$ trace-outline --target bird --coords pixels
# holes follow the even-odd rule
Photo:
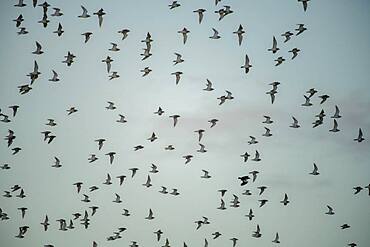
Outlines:
[[[51,14],[51,16],[58,17],[63,15],[63,13],[62,13],[60,8],[55,8],[54,6],[53,11],[54,9],[54,13]]]
[[[31,84],[30,82],[31,86],[37,78],[38,80],[38,76],[42,73],[37,69],[39,69],[37,61],[34,61],[34,68],[33,72],[29,73],[28,76],[29,76],[31,80]]]
[[[278,231],[275,236],[275,239],[271,242],[276,243],[278,243],[276,244],[280,243],[279,239],[279,236]]]
[[[107,173],[107,177],[104,183],[103,184],[107,185],[111,185],[112,184],[111,179],[111,177],[109,173]]]
[[[199,133],[198,134],[198,142],[200,142],[203,136],[203,134],[205,131],[206,130],[200,129],[193,132]]]
[[[248,142],[249,145],[255,144],[259,143],[258,142],[254,136],[250,136],[249,135],[250,139]]]
[[[122,34],[122,40],[124,40],[128,37],[128,33],[131,31],[128,29],[123,29],[117,32],[121,34]]]
[[[148,58],[152,56],[152,53],[150,53],[150,47],[148,48],[149,47],[142,49],[145,51],[141,54],[139,55],[143,56],[142,61],[147,59]]]
[[[338,124],[335,118],[333,121],[334,123],[333,128],[328,131],[333,132],[339,132],[340,130],[338,128]]]
[[[200,143],[197,144],[200,146],[200,149],[196,151],[202,153],[204,153],[208,151],[205,149],[205,145],[204,145]]]
[[[308,29],[303,25],[305,24],[296,24],[299,26],[294,30],[297,31],[296,36],[301,34],[302,33]]]
[[[149,212],[147,217],[145,217],[145,219],[150,220],[154,219],[153,213],[151,208],[150,210],[149,208]]]
[[[133,178],[136,174],[139,169],[140,168],[131,168],[129,169],[131,172],[131,178]]]
[[[90,154],[90,157],[86,160],[90,161],[88,162],[91,163],[97,160],[98,160],[98,156],[97,158],[95,154]]]
[[[121,186],[123,184],[124,180],[126,177],[125,175],[122,175],[115,177],[119,179],[119,185]]]
[[[146,182],[143,184],[142,185],[148,188],[152,186],[151,181],[151,179],[149,175],[148,174]]]
[[[252,209],[250,209],[248,214],[244,216],[248,217],[250,221],[254,218],[252,217],[255,217],[253,213]]]
[[[185,163],[185,164],[189,163],[193,157],[193,155],[186,155],[182,157],[186,160]]]
[[[105,154],[105,155],[109,156],[109,160],[110,164],[112,164],[114,160],[114,156],[116,155],[116,152],[110,152]]]
[[[21,211],[21,216],[23,220],[25,216],[25,214],[28,208],[24,207],[19,208],[17,209]]]
[[[89,198],[89,196],[85,194],[83,194],[84,197],[85,198],[80,201],[85,202],[87,203],[91,201]]]
[[[255,162],[261,161],[260,155],[258,151],[256,149],[255,153],[255,157],[251,160],[253,161],[257,161]]]
[[[105,139],[101,138],[94,141],[98,143],[98,149],[101,150],[103,146],[105,141],[107,140]]]
[[[43,18],[39,21],[37,22],[43,24],[43,27],[46,28],[48,24],[50,21],[51,20],[47,19],[47,17],[46,13],[44,13]]]
[[[173,191],[168,194],[175,195],[176,196],[180,194],[178,191],[178,189],[174,188],[171,190]]]
[[[207,179],[212,177],[210,176],[208,171],[206,170],[202,170],[204,174],[200,177],[203,178]]]
[[[216,99],[219,99],[220,101],[219,105],[222,105],[225,101],[226,103],[226,96],[224,95],[221,96]]]
[[[32,51],[32,54],[39,55],[43,54],[45,52],[42,51],[42,47],[40,43],[36,41],[36,49],[33,53]]]
[[[217,232],[212,233],[213,237],[213,239],[216,239],[223,234],[219,233],[221,232],[215,231]]]
[[[68,114],[69,115],[70,115],[78,111],[75,107],[69,107],[71,108],[67,110]]]
[[[277,46],[277,42],[275,36],[273,36],[273,41],[272,48],[269,48],[268,51],[270,51],[274,54],[279,50],[280,50]]]
[[[279,57],[273,61],[275,61],[278,62],[274,65],[277,66],[278,66],[284,62],[286,60],[284,58],[280,56],[281,57]]]
[[[136,151],[140,150],[144,148],[144,146],[140,145],[138,145],[134,147],[134,151]]]
[[[120,198],[120,194],[119,196],[116,192],[115,194],[115,200],[112,202],[117,203],[121,203],[122,201]]]
[[[22,150],[22,148],[18,147],[14,147],[16,148],[12,148],[13,153],[12,154],[12,155],[16,155],[18,153],[20,153],[18,152]]]
[[[117,44],[115,43],[111,43],[113,42],[109,43],[113,46],[109,49],[107,50],[111,51],[115,51],[113,52],[120,51],[120,49],[119,49]]]
[[[245,57],[245,61],[244,65],[241,66],[241,68],[245,69],[245,73],[247,74],[252,66],[250,63],[250,61],[248,56],[246,53]]]
[[[305,99],[305,103],[301,104],[301,106],[312,106],[312,103],[310,101],[310,97],[308,97],[305,95],[303,95]]]
[[[288,197],[286,193],[285,192],[284,199],[281,201],[279,202],[282,203],[285,207],[290,201],[288,199]]]
[[[109,80],[112,80],[120,77],[120,76],[117,71],[113,71],[109,76]]]
[[[193,12],[198,14],[198,21],[200,25],[204,17],[204,12],[206,12],[206,10],[201,8],[199,9],[193,11]]]
[[[300,49],[296,48],[294,48],[291,50],[288,51],[293,54],[292,59],[291,57],[292,60],[297,57],[297,56],[300,51]]]
[[[343,228],[343,230],[346,229],[350,228],[350,225],[346,224],[344,224],[340,226],[342,230]]]
[[[44,221],[39,224],[43,225],[44,229],[44,231],[47,231],[48,229],[49,224],[50,226],[49,222],[48,215],[46,215]]]
[[[82,11],[83,11],[81,15],[77,16],[80,18],[89,18],[90,16],[88,13],[87,9],[83,6],[81,4]]]
[[[328,210],[329,211],[324,214],[330,215],[334,215],[335,214],[333,208],[331,206],[327,205]]]
[[[107,66],[107,71],[109,74],[111,67],[111,62],[115,61],[113,59],[112,60],[110,56],[107,56],[107,58],[101,61],[104,62],[105,62]]]
[[[360,191],[364,189],[363,188],[359,186],[353,187],[354,191],[355,190],[354,194],[356,195],[357,194],[360,192],[362,192]]]
[[[243,26],[240,24],[237,30],[238,31],[234,31],[233,34],[237,34],[238,38],[238,42],[239,46],[242,44],[243,38],[243,34],[246,32],[243,30]]]
[[[363,133],[361,128],[359,128],[358,135],[358,137],[353,140],[356,141],[359,143],[360,143],[365,140],[363,137]]]
[[[312,172],[308,174],[314,175],[318,175],[321,173],[318,172],[318,168],[316,164],[314,162],[313,164],[314,168]]]
[[[22,7],[26,6],[26,3],[25,5],[24,0],[18,0],[18,3],[13,6],[18,7]]]
[[[181,6],[180,2],[179,4],[178,1],[174,1],[169,5],[167,5],[171,8],[169,9],[173,9]]]
[[[165,186],[161,186],[161,188],[162,188],[159,192],[163,194],[167,194],[168,192],[166,187]]]
[[[109,101],[107,102],[108,104],[109,105],[105,107],[106,109],[111,110],[115,110],[116,108],[116,107],[113,102]]]
[[[146,67],[143,69],[139,71],[143,73],[142,77],[147,76],[151,71],[152,73],[152,69],[148,68],[150,67]]]
[[[247,161],[250,156],[248,153],[248,152],[243,153],[245,154],[239,155],[243,158],[244,162],[248,162]]]
[[[59,23],[58,26],[57,30],[52,33],[56,33],[58,36],[59,37],[64,33],[63,26],[62,27],[61,23]]]
[[[259,225],[257,223],[257,227],[255,232],[253,232],[252,237],[259,238],[263,235],[261,234]]]
[[[206,88],[205,88],[202,90],[208,91],[212,91],[215,89],[213,88],[212,87],[212,82],[208,79],[206,79],[207,83],[206,84]]]
[[[182,30],[178,31],[178,33],[182,34],[183,38],[183,44],[185,44],[187,40],[188,34],[189,32],[190,34],[190,31],[184,27]]]
[[[216,125],[219,120],[217,119],[212,119],[207,121],[210,123],[211,123],[210,129],[211,128],[212,128]]]
[[[53,165],[52,166],[52,167],[59,168],[63,165],[59,164],[61,163],[60,159],[58,157],[54,157],[55,161]]]
[[[308,10],[307,9],[308,3],[310,0],[298,0],[298,2],[302,2],[304,11]]]
[[[240,180],[241,180],[241,184],[239,185],[243,186],[247,184],[249,179],[250,179],[250,177],[246,175],[247,176],[242,176],[237,178]]]
[[[87,43],[90,39],[93,33],[91,32],[85,32],[80,35],[83,35],[85,39],[84,42],[85,43]]]
[[[227,191],[226,189],[221,189],[217,191],[221,193],[221,197],[223,197]]]
[[[168,117],[173,118],[173,127],[175,127],[178,121],[178,119],[180,116],[181,115],[176,115],[178,114],[170,116]]]
[[[221,205],[216,209],[225,210],[226,209],[224,200],[222,198],[221,201]]]
[[[28,34],[28,32],[25,27],[19,27],[19,31],[16,33],[19,35],[23,35]]]
[[[289,127],[294,128],[298,128],[301,126],[298,124],[298,120],[294,117],[292,116],[293,122]]]
[[[271,124],[274,122],[272,121],[270,116],[265,116],[267,115],[263,116],[265,119],[265,121],[261,122],[267,124]]]
[[[335,112],[333,116],[330,117],[332,118],[341,118],[340,113],[340,111],[337,105],[335,105]]]
[[[23,16],[21,13],[17,18],[12,21],[15,21],[16,23],[16,27],[19,27],[24,20]]]
[[[257,178],[257,174],[259,174],[259,172],[257,171],[252,171],[248,173],[252,175],[252,182],[255,182]]]
[[[263,193],[267,188],[266,186],[260,186],[256,188],[260,189],[259,195],[262,195]]]
[[[184,59],[182,59],[182,55],[178,53],[173,53],[176,55],[176,59],[174,60],[173,61],[174,65],[176,65],[180,63],[184,62]]]
[[[76,56],[72,54],[72,53],[68,51],[68,52],[67,56],[63,56],[67,59],[61,62],[64,63],[68,64],[67,65],[67,66],[71,66],[74,61],[75,60],[73,60]]]
[[[128,121],[124,118],[126,118],[124,115],[120,114],[119,115],[120,118],[117,120],[116,121],[116,122],[121,123],[125,123]]]
[[[53,76],[50,80],[49,78],[49,81],[56,82],[60,81],[60,79],[58,77],[58,73],[54,70],[52,70]]]
[[[325,94],[323,95],[317,96],[322,99],[321,100],[320,104],[323,104],[329,97],[330,99],[330,96]]]
[[[211,39],[219,39],[222,37],[218,34],[220,33],[214,28],[212,28],[213,32],[214,32],[212,36],[208,37]]]
[[[158,115],[161,116],[164,112],[160,106],[157,111],[153,113]]]
[[[273,104],[275,100],[275,95],[277,92],[277,91],[273,89],[265,93],[268,94],[269,94],[271,99],[271,103]]]
[[[124,212],[122,215],[126,216],[130,216],[132,214],[130,214],[128,209],[124,209],[123,208]]]
[[[157,239],[157,241],[160,241],[161,236],[163,233],[160,229],[155,232],[153,233],[156,235]]]
[[[79,193],[82,187],[83,182],[82,184],[82,182],[77,182],[72,185],[75,185],[77,189],[77,193]]]
[[[176,84],[177,86],[181,78],[181,75],[184,73],[180,71],[175,72],[171,73],[171,75],[175,75],[176,79]]]
[[[99,26],[100,28],[103,22],[103,16],[106,14],[102,8],[97,11],[98,12],[93,13],[93,14],[98,16]]]
[[[151,164],[151,170],[148,172],[154,173],[158,173],[159,172],[158,168],[155,164]]]
[[[295,35],[291,32],[289,31],[286,32],[280,35],[284,37],[285,37],[284,43],[285,43],[291,39],[291,36]]]
[[[272,136],[270,129],[266,127],[263,128],[265,128],[265,132],[262,136],[268,137]]]

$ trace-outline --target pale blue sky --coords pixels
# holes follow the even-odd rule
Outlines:
[[[9,105],[20,104],[18,115],[9,123],[0,123],[2,140],[11,128],[17,137],[12,147],[18,146],[24,149],[14,157],[4,141],[0,142],[0,164],[9,163],[11,170],[0,170],[0,188],[3,192],[16,183],[24,187],[27,197],[23,199],[0,197],[0,206],[12,219],[0,222],[0,245],[11,247],[54,245],[59,246],[91,246],[93,239],[101,246],[128,246],[132,240],[142,246],[162,246],[166,237],[172,246],[181,246],[184,241],[190,246],[203,246],[206,237],[210,246],[232,246],[230,238],[237,237],[239,246],[271,246],[276,232],[280,235],[281,246],[344,246],[353,241],[360,246],[369,246],[370,198],[365,190],[354,197],[352,187],[366,185],[370,182],[369,151],[370,116],[370,69],[370,2],[366,0],[311,0],[306,13],[296,0],[284,1],[269,0],[257,1],[223,0],[216,8],[213,1],[182,0],[180,8],[168,10],[169,1],[117,1],[48,1],[52,7],[60,7],[64,15],[60,17],[49,16],[50,22],[47,28],[36,22],[42,18],[42,7],[33,8],[30,0],[25,0],[26,8],[14,8],[15,1],[1,1],[0,30],[2,34],[0,52],[3,63],[1,67],[0,104],[3,113],[10,114]],[[83,211],[93,205],[100,206],[87,231],[76,221],[76,229],[65,232],[59,231],[58,218],[70,219],[73,213]],[[343,117],[338,120],[340,132],[331,134],[332,120],[326,117],[323,126],[313,129],[311,124],[322,108],[329,117],[333,114],[335,105],[339,106]],[[38,62],[41,74],[28,95],[18,95],[17,86],[28,83],[27,74],[33,70],[34,59]],[[116,178],[110,186],[102,185],[108,172],[114,177],[123,174],[129,176],[130,167],[140,168],[134,179],[128,178],[120,188]],[[82,3],[91,15],[102,7],[106,13],[102,27],[98,27],[97,16],[79,20]],[[142,62],[140,56],[147,31],[153,36],[152,57]],[[297,23],[304,23],[309,30],[285,43],[280,35],[286,31],[294,31]],[[261,172],[256,182],[241,188],[236,178],[253,170]],[[109,81],[105,64],[100,61],[108,55],[113,58],[112,69],[120,74],[121,78]],[[239,155],[247,151],[252,154],[257,148],[263,160],[258,164],[251,162],[243,163]],[[19,36],[13,20],[22,12],[29,35]],[[313,98],[313,107],[302,107],[304,92],[313,87],[320,91]],[[269,138],[261,136],[264,132],[263,115],[270,115],[275,123],[270,126],[273,136]],[[197,153],[198,145],[195,129],[206,129],[202,142],[209,152],[203,154]],[[151,163],[156,164],[161,172],[151,175],[153,186],[147,189],[141,185],[145,182]],[[274,105],[266,94],[272,81],[281,81]],[[128,227],[122,239],[109,242],[105,239],[119,227]],[[235,99],[219,107],[217,98],[226,90],[232,91]],[[40,131],[50,130],[58,136],[50,146],[43,142]],[[223,5],[230,5],[234,12],[220,21],[215,13]],[[158,193],[161,185],[179,189],[180,196],[174,197]],[[217,189],[228,188],[225,199],[228,210],[216,210],[221,200]],[[240,67],[247,52],[253,66],[247,76]],[[240,23],[246,32],[242,45],[238,47],[237,38],[234,34]],[[211,223],[196,231],[194,221],[208,215]],[[70,68],[61,62],[69,50],[77,56]],[[280,51],[274,55],[266,50],[271,47],[273,34],[277,38]],[[24,239],[17,239],[18,226],[29,225],[30,229]],[[228,207],[234,193],[239,196],[242,205],[237,209]],[[44,233],[40,224],[47,212],[50,220],[50,230]],[[201,25],[193,11],[199,7],[207,10]],[[190,30],[187,43],[183,45],[181,35],[176,32],[184,27]],[[357,135],[359,126],[363,129],[365,141],[360,144],[352,141]],[[185,63],[173,66],[174,52],[182,53]],[[44,55],[33,55],[36,40],[43,45]],[[262,229],[262,239],[250,237],[258,223]],[[54,156],[60,157],[63,166],[59,169],[51,168]],[[110,151],[118,152],[112,166],[104,154]],[[302,52],[293,61],[288,51],[296,46]],[[85,45],[81,32],[93,31],[92,39]],[[300,122],[301,129],[288,128],[294,115]],[[309,176],[314,161],[319,166],[320,176]],[[130,29],[129,37],[123,41],[117,31],[125,28]],[[160,228],[164,232],[162,241],[157,243],[153,232]],[[203,91],[207,77],[216,89],[211,92]],[[177,127],[172,128],[171,114],[181,114]],[[54,118],[58,124],[54,129],[44,125],[48,118]],[[106,137],[107,141],[101,152],[94,141]],[[91,165],[87,162],[90,153],[96,153],[100,159]],[[60,83],[51,83],[52,69],[58,71]],[[193,154],[195,158],[185,167],[182,155]],[[212,178],[208,180],[200,179],[202,169],[209,170]],[[212,27],[220,32],[221,39],[211,41]],[[178,86],[171,72],[184,71]],[[282,55],[287,61],[276,68],[273,60]],[[317,95],[330,94],[326,103],[320,106]],[[28,206],[25,219],[21,219],[17,207]],[[60,21],[65,32],[60,38],[54,33]],[[154,71],[146,77],[142,77],[140,70],[148,66]],[[128,122],[123,125],[116,123],[119,114],[126,115]],[[154,130],[159,139],[151,144],[146,140]],[[113,101],[118,108],[114,111],[106,110],[107,101]],[[122,196],[123,204],[112,204],[116,192]],[[286,192],[291,202],[286,208],[280,205]],[[151,207],[156,218],[149,223],[145,218]],[[73,182],[84,182],[81,193],[77,194]],[[66,109],[75,105],[79,111],[67,117]],[[247,144],[250,135],[256,136],[259,143],[251,146]],[[332,216],[325,215],[327,205],[333,206],[336,214]],[[257,186],[269,186],[263,196],[258,196]],[[211,130],[207,121],[213,117],[220,120]],[[256,216],[251,222],[245,216],[251,207]],[[114,41],[121,50],[116,53],[108,51]],[[165,110],[164,116],[153,115],[159,105]],[[211,234],[217,230],[223,234],[218,240],[212,240]],[[91,203],[81,202],[83,192],[90,195]],[[265,207],[258,208],[258,199],[269,199]],[[352,227],[344,232],[338,227],[346,222]],[[163,149],[171,143],[177,148],[170,153]],[[123,208],[129,208],[132,216],[122,217]],[[96,185],[101,189],[88,194],[88,187]],[[252,196],[241,195],[245,188],[251,189]],[[146,147],[135,153],[133,147],[140,144]]]

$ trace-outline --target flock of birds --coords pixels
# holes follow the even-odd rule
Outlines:
[[[79,221],[84,228],[88,229],[92,218],[98,212],[99,206],[91,206],[83,212],[76,212],[69,217],[57,219],[60,231],[69,231],[75,228],[75,224]],[[33,83],[41,76],[37,61],[34,61],[34,70],[27,75],[30,79],[29,83],[18,86],[19,92],[22,96],[31,92]],[[243,195],[252,195],[251,188],[245,189],[245,186],[255,182],[259,176],[259,171],[254,170],[237,178],[243,188]],[[48,129],[40,133],[47,144],[52,144],[57,137],[53,132],[58,124],[55,119],[49,118],[45,124]],[[16,121],[16,117],[21,106],[17,105],[11,105],[8,112],[0,110],[1,122],[6,123]],[[15,146],[17,137],[15,131],[8,129],[8,135],[4,138],[13,155],[17,154],[22,151],[21,147]],[[15,185],[4,191],[3,197],[8,198],[17,197],[22,198],[26,197],[25,188],[19,185]],[[41,7],[43,11],[43,17],[39,22],[45,29],[50,21],[48,15],[50,5],[46,1],[39,4],[37,0],[33,0],[33,7]],[[151,44],[153,40],[149,31],[141,42],[145,44],[141,55],[143,61],[152,56]],[[87,159],[89,163],[97,162],[107,139],[101,138],[95,140],[97,147],[96,152],[92,152]],[[287,31],[280,35],[285,38],[283,43],[287,43],[292,37],[300,35],[307,30],[305,24],[298,24],[294,31]],[[110,55],[101,61],[106,65],[109,81],[120,77],[117,71],[111,71],[113,59]],[[261,162],[261,153],[256,149],[253,158],[249,152],[240,154],[241,162]],[[127,179],[126,175],[113,176],[107,173],[105,181],[101,184],[108,185],[114,184],[114,178],[121,187]],[[90,203],[94,192],[100,188],[96,185],[91,185],[83,192],[81,202]],[[311,88],[304,95],[303,107],[309,107],[313,105],[312,100],[318,92],[315,88]],[[207,152],[206,146],[201,142],[206,130],[197,128],[196,132],[199,149],[195,151],[200,154]],[[153,238],[159,242],[163,240],[163,247],[171,247],[170,239],[162,237],[165,233],[159,228],[153,232]],[[333,121],[333,127],[329,132],[339,132],[338,122],[341,117],[339,107],[335,106],[334,112],[330,117]],[[148,188],[152,186],[152,178],[160,169],[152,163],[146,180],[142,185]],[[265,93],[269,95],[272,104],[274,104],[280,83],[276,81],[269,84],[272,88]],[[272,136],[270,125],[274,123],[271,117],[266,115],[263,122],[265,131],[262,136],[267,138]],[[227,16],[234,13],[231,6],[225,6],[215,11],[220,21]],[[111,235],[106,237],[107,242],[121,239],[123,234],[127,229],[119,226]],[[172,188],[168,186],[161,186],[158,192],[172,196],[180,196],[179,188]],[[227,210],[227,204],[225,197],[228,189],[219,189],[220,197],[220,205],[214,207],[219,210]],[[14,21],[20,35],[28,34],[26,27],[22,26],[24,19],[21,13]],[[323,125],[326,115],[325,111],[321,110],[316,116],[312,124],[313,128]],[[270,201],[262,197],[268,186],[258,186],[259,207],[263,207]],[[47,213],[44,219],[40,220],[41,228],[44,232],[54,226]],[[237,44],[241,46],[245,32],[243,26],[239,25],[238,29],[232,33],[237,36]],[[195,222],[195,229],[197,230],[211,223],[207,217],[203,216]],[[226,94],[218,97],[219,105],[234,99],[232,92],[225,90]],[[27,233],[30,226],[22,225],[15,237],[23,239],[27,237]],[[182,36],[182,43],[185,45],[191,32],[185,27],[177,32]],[[62,63],[71,67],[76,56],[69,51]],[[272,47],[266,50],[274,54],[279,52],[278,42],[275,36],[272,37]],[[103,25],[103,18],[106,14],[102,8],[92,14],[98,17],[99,28]],[[241,67],[247,75],[252,67],[249,57],[245,54],[245,62]],[[201,8],[192,11],[197,14],[199,25],[203,22],[206,9]],[[233,194],[229,206],[235,208],[240,207],[239,195]],[[366,185],[353,187],[354,195],[359,193],[366,188],[370,197],[370,184]],[[109,164],[113,164],[117,152],[111,151],[101,154],[107,157]],[[42,45],[36,40],[36,49],[31,53],[39,57],[44,53]],[[92,17],[85,6],[81,6],[83,12],[77,18],[86,19]],[[255,238],[262,238],[262,232],[260,226],[256,223],[256,230],[250,235]],[[177,65],[184,62],[183,55],[176,53],[172,64]],[[353,140],[360,143],[365,140],[361,127]],[[314,163],[312,172],[307,171],[307,175],[316,176],[320,175],[318,164]],[[85,186],[84,181],[79,181],[72,184],[76,187],[76,193],[80,193]],[[172,119],[173,128],[177,126],[181,118],[178,114],[167,116]],[[58,157],[54,157],[54,162],[50,167],[57,168],[62,168],[62,160]],[[129,37],[130,29],[123,29],[118,31],[121,36],[122,41]],[[56,18],[63,15],[62,10],[54,6],[51,16]],[[189,164],[195,156],[190,153],[182,156],[185,165]],[[5,221],[10,220],[10,216],[0,207],[0,220]],[[292,124],[288,127],[296,129],[301,127],[297,118],[292,115]],[[66,109],[67,115],[78,114],[78,106],[73,106]],[[50,82],[57,83],[61,81],[57,72],[53,70]],[[214,91],[213,83],[207,78],[204,91]],[[284,193],[280,203],[286,207],[290,202],[288,194]],[[155,212],[150,207],[145,220],[152,220],[156,218]],[[203,169],[200,178],[205,179],[212,179],[211,172]],[[213,34],[208,38],[213,39],[221,39],[221,33],[212,27]],[[175,83],[179,84],[183,71],[177,71],[172,73],[175,78]],[[300,49],[295,47],[288,51],[292,54],[291,61],[298,56]],[[330,97],[326,94],[318,95],[320,105],[324,104]],[[81,33],[86,44],[92,37],[94,32]],[[109,112],[117,109],[114,102],[109,101],[105,107]],[[124,124],[128,122],[125,115],[118,114],[117,123]],[[179,1],[174,1],[167,6],[172,10],[182,6]],[[116,192],[111,201],[118,204],[122,203],[121,196]],[[28,207],[18,207],[22,219],[26,217]],[[254,146],[259,143],[258,138],[250,135],[249,145]],[[328,205],[326,215],[334,216],[335,212],[333,205]],[[147,139],[150,143],[157,141],[158,137],[154,131]],[[131,167],[129,171],[133,180],[138,171],[139,167]],[[272,238],[272,243],[280,244],[280,237],[278,231]],[[62,24],[59,23],[55,34],[62,36],[64,32]],[[117,43],[111,43],[112,47],[108,51],[115,52],[121,51]],[[276,66],[280,65],[286,60],[281,55],[275,59]],[[141,70],[143,76],[148,76],[152,70],[149,66]],[[220,119],[209,119],[210,128],[214,128]],[[252,207],[246,216],[251,222],[255,216]],[[165,111],[160,107],[153,113],[159,116],[165,115]],[[303,10],[307,10],[309,0],[297,0],[303,4]],[[220,231],[213,232],[211,238],[216,239],[223,235]],[[20,8],[28,5],[22,0],[13,6]],[[170,144],[163,149],[169,151],[176,149],[174,144]],[[233,247],[238,244],[238,238],[229,238]],[[133,146],[134,151],[144,150],[144,145]],[[0,168],[4,170],[12,169],[9,164],[2,164]],[[131,215],[130,210],[125,208],[122,215],[127,217]],[[345,223],[339,228],[344,229],[350,228],[350,224]],[[130,247],[138,247],[139,243],[133,240]],[[205,236],[204,247],[208,247],[208,240]],[[357,246],[356,242],[350,242],[348,246]],[[215,0],[215,6],[219,4],[222,0]],[[99,246],[97,242],[92,242],[93,247]],[[44,247],[52,247],[52,244],[45,244]],[[184,247],[188,245],[184,242]]]

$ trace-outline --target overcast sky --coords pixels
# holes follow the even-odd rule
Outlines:
[[[231,237],[239,238],[238,246],[272,246],[275,233],[279,232],[281,247],[344,246],[354,241],[360,246],[370,246],[369,230],[370,226],[370,197],[367,189],[354,196],[352,187],[369,185],[370,82],[370,2],[366,0],[311,0],[306,12],[297,0],[283,1],[270,0],[256,1],[223,0],[216,7],[213,0],[182,0],[179,7],[169,11],[170,1],[137,0],[133,1],[48,1],[51,6],[48,11],[50,22],[45,29],[38,21],[42,19],[42,7],[33,8],[31,0],[25,0],[25,8],[14,7],[15,1],[0,2],[1,59],[0,109],[11,118],[11,123],[0,122],[0,133],[3,140],[11,128],[17,137],[9,149],[5,140],[0,142],[0,164],[10,164],[11,170],[0,170],[0,190],[7,191],[16,183],[24,189],[26,197],[1,197],[0,208],[10,216],[9,220],[0,222],[0,243],[6,247],[40,246],[51,244],[55,246],[91,246],[94,240],[101,246],[128,246],[134,240],[141,246],[163,246],[167,237],[172,246],[203,246],[205,237],[211,246],[232,246]],[[76,220],[74,230],[60,231],[57,219],[73,219],[72,213],[87,211],[92,206],[99,206],[87,230]],[[33,72],[34,60],[38,63],[41,74],[28,94],[20,95],[17,86],[29,83],[28,73]],[[285,43],[281,34],[295,29],[298,23],[304,23],[308,30]],[[141,55],[147,31],[152,35],[151,57],[141,62]],[[241,187],[238,178],[254,170],[260,171],[257,180]],[[110,81],[103,61],[108,55],[112,57],[112,71],[117,71],[121,77]],[[13,21],[21,13],[25,20],[22,24],[30,32],[26,35],[19,35]],[[339,133],[331,133],[335,104],[339,107],[342,117],[338,122]],[[257,149],[261,155],[261,162],[244,162],[240,155],[247,151],[253,156]],[[303,107],[305,91],[314,87],[319,91],[311,99],[313,106]],[[274,105],[266,93],[274,80],[280,82]],[[219,22],[215,12],[228,4],[234,12]],[[120,227],[127,227],[121,239],[109,242],[105,239]],[[194,130],[205,129],[202,141],[209,152],[199,153],[198,137]],[[323,125],[312,129],[315,116],[323,109],[326,114]],[[51,130],[57,137],[51,144],[44,143],[41,131]],[[180,195],[176,197],[159,193],[161,186],[178,189]],[[246,32],[241,47],[234,33],[241,23]],[[225,90],[231,91],[234,98],[219,106],[217,98],[225,94]],[[247,75],[241,67],[247,53],[253,66]],[[220,205],[220,189],[228,189],[224,197],[227,209],[223,211],[217,209]],[[62,62],[69,51],[77,57],[69,68]],[[195,222],[203,217],[208,217],[211,223],[196,230]],[[16,238],[19,226],[31,226],[23,239]],[[95,14],[101,7],[106,13],[101,29]],[[271,48],[273,35],[277,38],[279,50],[275,55],[266,50]],[[190,31],[185,46],[178,31],[185,27]],[[192,10],[205,8],[203,23],[198,24],[198,17]],[[50,229],[44,233],[41,223],[46,215],[50,218]],[[81,4],[87,8],[91,17],[86,19],[76,18],[82,13]],[[42,44],[43,54],[34,56],[35,40]],[[182,54],[185,62],[174,66],[175,52]],[[235,193],[241,202],[239,208],[229,207]],[[60,80],[57,84],[47,80],[52,77],[52,69],[58,72]],[[295,47],[302,50],[293,61],[288,51]],[[64,16],[52,17],[52,7],[60,7]],[[128,38],[122,41],[118,30],[131,29]],[[354,142],[361,127],[366,140],[361,143]],[[259,223],[263,237],[258,239],[251,237]],[[205,92],[206,79],[212,81],[215,91]],[[8,106],[16,104],[20,107],[14,119]],[[297,118],[302,128],[291,129],[292,116]],[[117,152],[112,166],[105,154],[112,151]],[[99,138],[107,139],[101,151],[94,140]],[[60,21],[65,32],[60,38],[55,33]],[[177,86],[172,72],[184,72]],[[335,216],[326,215],[326,204],[334,207]],[[164,232],[160,242],[156,241],[154,231],[160,229]],[[321,106],[318,95],[328,94],[330,98]],[[61,160],[62,168],[52,168],[55,156]],[[153,71],[143,78],[140,70],[149,66]],[[90,154],[96,154],[99,159],[90,165],[87,160]],[[86,45],[81,33],[94,32]],[[276,67],[274,60],[281,55],[287,61]],[[113,185],[103,185],[108,172],[112,177]],[[119,114],[126,116],[127,124],[116,123]],[[181,115],[175,128],[169,115]],[[200,178],[203,169],[210,171],[211,179]],[[318,165],[320,176],[312,176],[313,163]],[[249,136],[256,136],[258,144],[248,146]],[[245,216],[251,208],[256,216],[251,222]],[[106,110],[107,101],[115,102],[116,110]],[[46,126],[48,117],[55,119],[57,127]],[[117,43],[120,51],[109,51],[111,41]],[[147,175],[151,176],[153,187],[144,187]],[[19,207],[28,207],[25,219],[21,218]],[[66,110],[73,106],[79,111],[67,117]],[[284,207],[280,202],[288,193],[290,204]],[[213,28],[217,29],[221,38],[212,41]],[[146,220],[149,208],[153,210],[155,220]],[[213,118],[220,120],[212,129],[207,121]],[[113,203],[116,193],[121,194],[122,204]],[[265,114],[275,122],[269,125],[263,124]],[[186,166],[182,155],[195,156]],[[149,173],[152,163],[158,166],[159,173]],[[266,191],[259,197],[257,186],[267,186]],[[121,187],[118,182],[118,175],[128,176]],[[160,105],[165,112],[162,116],[153,114]],[[76,192],[75,182],[83,182],[80,194]],[[271,128],[272,137],[264,137],[265,127]],[[152,143],[146,139],[155,133],[159,139]],[[91,203],[82,202],[83,194],[90,195]],[[123,208],[130,209],[131,217],[122,216]],[[214,241],[211,233],[218,231],[223,235]],[[131,167],[139,168],[136,176],[131,179]],[[268,199],[267,204],[259,209],[259,199]],[[13,147],[23,148],[17,155],[11,155]],[[100,189],[90,193],[88,187],[97,185]],[[346,230],[339,229],[345,222],[352,227]],[[241,195],[246,188],[252,192],[251,196]],[[163,150],[169,144],[176,148],[172,151]],[[135,145],[143,145],[145,149],[134,151]]]

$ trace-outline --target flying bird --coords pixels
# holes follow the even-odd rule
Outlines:
[[[361,129],[362,128],[359,128],[358,137],[353,140],[356,141],[360,143],[365,140],[363,137],[363,133]]]
[[[183,44],[185,44],[187,40],[188,33],[189,33],[191,32],[184,27],[182,30],[178,31],[178,33],[182,34],[183,38]]]
[[[103,16],[106,14],[102,8],[100,10],[95,13],[92,14],[99,16],[98,17],[99,23],[99,27],[101,27],[103,20]]]
[[[245,64],[240,67],[244,69],[245,69],[245,70],[246,75],[249,71],[249,70],[252,66],[250,63],[250,61],[248,56],[246,53],[245,60]]]
[[[275,36],[273,36],[273,41],[272,48],[268,49],[268,51],[270,51],[274,54],[279,50],[280,50],[277,46],[277,42]]]
[[[200,25],[202,21],[204,16],[204,12],[206,12],[206,10],[201,8],[199,9],[193,11],[193,12],[198,14],[198,21]]]
[[[308,2],[311,0],[298,0],[299,3],[300,1],[303,5],[303,8],[305,12],[307,10]]]

